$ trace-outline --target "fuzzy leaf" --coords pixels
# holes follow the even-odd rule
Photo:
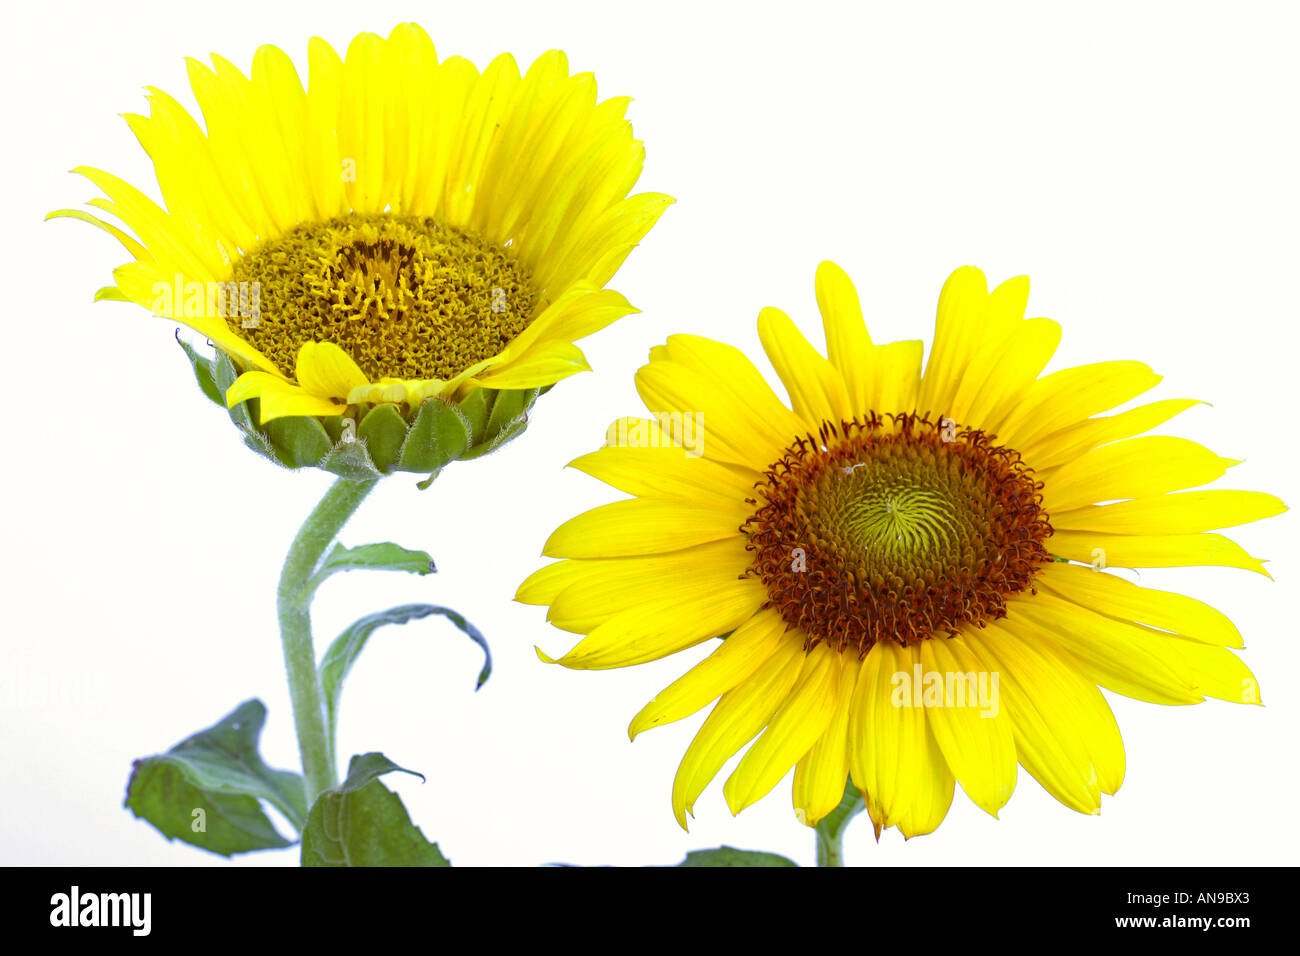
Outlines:
[[[301,861],[303,866],[345,867],[350,866],[384,866],[443,867],[451,865],[434,843],[430,843],[413,823],[399,797],[387,789],[377,777],[394,770],[410,773],[377,752],[353,757],[347,779],[340,787],[324,792],[312,808],[303,832]]]
[[[257,749],[266,714],[265,706],[258,700],[248,700],[211,727],[184,740],[165,753],[135,761],[124,805],[170,839],[178,839],[222,855],[285,847],[293,843],[276,831],[261,806],[264,799],[281,811],[298,828],[305,823],[307,812],[302,776],[266,766]]]
[[[374,631],[385,624],[401,624],[435,615],[445,616],[481,648],[485,655],[485,663],[478,676],[476,688],[481,687],[491,674],[491,651],[482,633],[457,612],[448,608],[424,604],[411,604],[396,607],[362,617],[347,628],[334,640],[322,658],[319,667],[325,700],[331,753],[333,752],[339,702],[346,677]]]

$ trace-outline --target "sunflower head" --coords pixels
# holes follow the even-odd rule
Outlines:
[[[1117,361],[1044,373],[1061,333],[1051,319],[1025,318],[1029,282],[1019,277],[990,290],[978,269],[957,269],[941,292],[933,348],[923,371],[921,342],[873,343],[848,276],[824,262],[815,282],[827,340],[823,355],[776,309],[764,309],[757,322],[763,346],[790,398],[787,406],[739,350],[699,336],[677,335],[654,349],[635,381],[651,416],[615,422],[604,447],[572,465],[633,496],[576,516],[555,531],[544,552],[561,560],[537,571],[519,588],[518,600],[549,606],[548,619],[583,638],[556,662],[575,669],[613,668],[655,660],[722,636],[721,643],[633,717],[631,736],[713,706],[682,760],[672,791],[672,807],[681,825],[712,778],[748,744],[722,791],[734,813],[763,797],[792,769],[797,818],[811,826],[835,809],[851,780],[878,829],[895,825],[908,837],[933,831],[945,817],[958,782],[975,803],[995,815],[1011,796],[1020,765],[1063,804],[1093,814],[1124,779],[1124,753],[1115,719],[1099,688],[1157,703],[1260,702],[1256,680],[1234,652],[1243,640],[1225,615],[1189,596],[1136,586],[1113,569],[1215,564],[1263,572],[1263,563],[1212,530],[1261,519],[1285,509],[1267,493],[1202,488],[1237,463],[1188,440],[1143,434],[1199,402],[1169,398],[1113,412],[1161,380],[1142,362]]]
[[[645,154],[624,116],[627,98],[598,100],[592,74],[570,74],[565,54],[552,50],[521,74],[512,57],[501,55],[482,72],[458,56],[441,60],[420,27],[403,23],[387,37],[359,34],[342,58],[320,38],[309,44],[306,87],[286,54],[271,45],[258,49],[248,76],[220,57],[188,64],[203,127],[171,96],[150,88],[150,113],[126,119],[154,163],[163,205],[100,169],[78,169],[106,194],[89,204],[117,218],[127,229],[80,210],[52,212],[88,222],[114,235],[132,256],[96,298],[132,301],[193,328],[215,347],[216,357],[190,356],[201,385],[227,406],[253,446],[290,467],[315,464],[340,474],[412,470],[486,452],[519,432],[538,393],[588,365],[574,341],[635,310],[605,284],[672,200],[661,194],[630,195]]]

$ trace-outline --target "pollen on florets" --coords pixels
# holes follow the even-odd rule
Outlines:
[[[797,439],[767,471],[754,499],[755,511],[742,527],[754,559],[746,574],[759,577],[769,590],[769,602],[790,626],[802,629],[809,647],[824,642],[840,650],[865,654],[876,642],[890,640],[904,645],[955,633],[964,622],[978,626],[1005,615],[1006,597],[1031,588],[1034,575],[1053,558],[1043,544],[1053,531],[1042,506],[1041,484],[1015,451],[995,444],[989,434],[912,414],[872,414],[864,419],[823,424],[817,434]]]
[[[431,218],[382,215],[351,215],[302,225],[251,250],[234,264],[231,282],[259,283],[261,315],[254,326],[228,318],[229,328],[262,352],[286,375],[292,375],[302,343],[329,341],[342,347],[370,379],[448,379],[474,364],[499,353],[532,321],[541,303],[528,274],[512,250]]]

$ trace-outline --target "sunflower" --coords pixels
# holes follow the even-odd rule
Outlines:
[[[624,116],[628,98],[598,99],[591,73],[571,74],[563,52],[548,51],[522,75],[511,55],[501,55],[482,72],[459,56],[439,61],[430,37],[415,24],[402,24],[385,39],[366,32],[353,39],[343,59],[319,37],[309,43],[306,90],[286,53],[270,45],[256,51],[249,76],[214,54],[211,67],[189,60],[189,78],[205,124],[204,129],[167,93],[149,88],[150,115],[125,117],[154,164],[165,208],[109,172],[79,168],[107,196],[89,201],[135,234],[81,210],[55,211],[99,226],[120,240],[132,258],[95,297],[135,302],[197,331],[234,363],[237,379],[222,390],[228,405],[255,401],[260,423],[291,416],[338,416],[390,404],[406,415],[428,398],[455,400],[473,389],[520,390],[543,388],[588,367],[574,341],[635,310],[620,293],[602,288],[672,200],[654,193],[627,196],[641,171],[645,151]]]
[[[1155,387],[1160,377],[1138,361],[1105,362],[1040,375],[1059,344],[1060,328],[1048,318],[1025,318],[1028,279],[1013,278],[989,292],[983,273],[969,266],[952,273],[941,293],[933,348],[923,373],[921,342],[872,343],[851,281],[835,264],[822,263],[815,280],[829,357],[820,355],[782,311],[765,308],[757,320],[762,345],[791,397],[787,408],[741,351],[707,338],[678,334],[654,349],[635,381],[653,417],[615,421],[605,447],[571,464],[635,497],[596,508],[561,525],[543,551],[562,560],[538,570],[519,589],[520,602],[546,605],[555,626],[586,636],[556,663],[581,670],[620,667],[658,659],[722,635],[716,649],[648,703],[631,722],[630,735],[684,718],[717,701],[681,761],[671,795],[680,825],[710,781],[752,739],[723,788],[733,814],[761,799],[794,767],[793,802],[799,819],[812,826],[836,807],[850,779],[862,794],[877,831],[896,825],[906,838],[933,831],[945,817],[957,782],[977,805],[995,815],[1012,794],[1020,764],[1065,806],[1090,815],[1121,785],[1125,766],[1121,734],[1100,688],[1154,703],[1259,702],[1256,680],[1233,652],[1242,639],[1226,616],[1192,597],[1138,586],[1106,569],[1211,565],[1263,571],[1262,563],[1213,530],[1284,511],[1275,496],[1241,490],[1184,490],[1214,481],[1235,463],[1183,438],[1141,435],[1198,402],[1167,399],[1100,416]]]

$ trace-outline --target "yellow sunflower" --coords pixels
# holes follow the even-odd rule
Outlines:
[[[781,310],[765,309],[757,320],[763,346],[790,395],[789,409],[739,350],[705,338],[679,334],[655,349],[635,380],[653,418],[616,420],[604,447],[572,465],[634,496],[581,514],[556,530],[543,553],[564,560],[540,569],[520,587],[518,600],[547,606],[554,625],[586,636],[557,662],[581,670],[649,662],[723,634],[721,645],[634,716],[630,735],[686,717],[717,701],[686,753],[671,791],[679,823],[724,764],[754,739],[723,787],[733,814],[762,798],[794,767],[793,800],[799,819],[812,826],[836,807],[850,778],[878,829],[896,825],[907,838],[935,830],[948,811],[956,781],[978,806],[995,815],[1014,790],[1019,763],[1065,806],[1090,814],[1122,784],[1125,756],[1117,724],[1099,688],[1159,704],[1260,700],[1252,674],[1231,650],[1243,642],[1226,616],[1194,598],[1138,586],[1104,569],[1218,564],[1263,572],[1262,563],[1213,529],[1254,521],[1285,510],[1271,494],[1227,490],[1181,491],[1217,480],[1233,462],[1181,437],[1139,436],[1197,402],[1168,399],[1101,416],[1154,387],[1160,377],[1138,361],[1104,362],[1039,376],[1058,346],[1060,327],[1048,318],[1024,318],[1029,281],[1015,277],[989,292],[982,272],[966,266],[949,277],[940,296],[934,346],[923,373],[921,342],[872,343],[854,287],[838,266],[824,262],[815,277],[828,354],[820,355]]]
[[[599,100],[591,73],[571,74],[563,52],[546,52],[522,76],[512,56],[502,54],[482,72],[459,56],[440,61],[425,31],[404,23],[387,37],[358,34],[343,59],[319,37],[309,43],[306,89],[286,54],[270,45],[256,51],[249,77],[225,59],[189,63],[189,79],[204,119],[203,128],[167,93],[149,88],[150,115],[125,117],[154,164],[165,208],[109,172],[79,168],[108,197],[89,201],[135,234],[80,210],[54,212],[92,223],[117,237],[132,256],[96,298],[132,301],[195,329],[235,363],[238,377],[223,394],[229,406],[256,399],[261,423],[288,416],[336,416],[390,403],[406,413],[430,397],[453,400],[473,389],[524,390],[545,387],[588,366],[574,341],[635,310],[606,283],[672,200],[661,194],[627,195],[641,173],[644,151],[624,116],[628,98]]]

